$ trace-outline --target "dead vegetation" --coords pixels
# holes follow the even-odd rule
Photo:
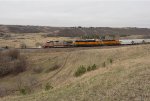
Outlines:
[[[20,72],[24,72],[26,70],[27,66],[27,62],[26,58],[22,55],[19,54],[21,53],[17,50],[13,50],[15,49],[11,50],[5,51],[0,52],[0,77],[5,76],[11,74],[19,74]]]
[[[12,96],[1,98],[0,101],[13,101],[20,100],[20,97],[22,101],[42,100],[47,101],[52,100],[57,101],[61,100],[68,101],[76,100],[81,101],[85,100],[88,101],[95,101],[99,100],[106,101],[118,101],[125,100],[123,101],[136,100],[140,100],[149,101],[150,97],[149,82],[150,65],[149,61],[150,57],[150,45],[138,45],[140,46],[124,47],[108,49],[93,49],[85,50],[73,51],[69,53],[65,52],[44,52],[26,53],[31,63],[34,63],[33,67],[40,66],[36,68],[37,70],[28,71],[24,73],[20,73],[19,76],[22,76],[22,79],[17,78],[14,80],[19,81],[16,88],[20,88],[18,96],[13,97],[13,93]],[[75,78],[74,74],[78,69],[78,68],[83,65],[86,71],[79,76]],[[59,69],[57,65],[55,69],[47,73],[45,71],[49,68],[54,66],[58,64],[63,65],[63,69]],[[38,78],[38,79],[33,78],[29,80],[25,80],[30,77],[25,77],[25,75],[30,75],[30,73]],[[2,84],[7,79],[11,80],[11,78],[6,78],[4,77],[1,81],[0,87]],[[66,56],[71,53],[65,62]],[[53,76],[56,72],[58,75]],[[40,86],[36,86],[39,82]],[[31,91],[36,90],[35,93]],[[26,96],[19,96],[23,94]],[[40,61],[44,59],[46,61]],[[4,88],[9,88],[8,86]],[[42,64],[41,66],[38,64]],[[0,91],[4,91],[3,89]]]

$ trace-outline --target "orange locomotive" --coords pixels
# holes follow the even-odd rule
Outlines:
[[[121,44],[119,40],[102,40],[102,45],[107,45],[105,46],[114,45],[120,45]]]
[[[118,40],[76,40],[74,43],[75,46],[104,46],[107,45],[105,46],[112,45],[120,45],[120,41]]]

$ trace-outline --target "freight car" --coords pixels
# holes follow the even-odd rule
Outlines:
[[[122,40],[119,40],[121,45],[129,45],[142,44],[146,44],[150,43],[150,39],[126,39]]]

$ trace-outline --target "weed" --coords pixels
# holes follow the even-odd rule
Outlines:
[[[25,43],[21,43],[20,46],[20,48],[24,48],[23,49],[27,48],[27,45]]]
[[[20,56],[20,52],[17,50],[14,49],[9,51],[8,50],[7,54],[10,58],[11,57],[12,60],[18,59]]]
[[[45,90],[47,91],[48,90],[53,89],[53,85],[52,87],[48,82],[45,86]]]
[[[102,65],[104,67],[106,67],[106,63],[104,61]]]
[[[113,62],[113,59],[109,59],[109,61],[112,65]]]
[[[79,67],[75,73],[76,78],[78,76],[80,76],[86,72],[86,69],[83,65]]]
[[[96,64],[94,64],[91,66],[91,70],[93,70],[97,69]]]
[[[53,71],[59,68],[60,68],[60,66],[56,64],[56,65],[53,66],[47,69],[46,72],[47,73],[51,71]]]
[[[21,53],[17,50],[7,50],[9,51],[0,52],[0,76],[5,76],[9,74],[17,74],[21,72],[24,72],[26,70],[27,66],[27,61],[25,57],[25,56],[19,54]]]
[[[23,95],[26,95],[27,93],[25,88],[21,88],[23,89],[20,89],[20,93]]]
[[[43,68],[39,66],[34,68],[33,67],[33,72],[36,73],[41,73],[43,70]]]
[[[91,65],[90,67],[89,65],[87,68],[87,71],[91,71],[92,69]]]

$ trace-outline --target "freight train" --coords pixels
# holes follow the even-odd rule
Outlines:
[[[60,47],[58,48],[65,47],[85,47],[100,46],[107,46],[122,45],[128,45],[143,44],[150,43],[150,39],[132,39],[116,40],[107,40],[91,39],[80,39],[82,40],[68,41],[47,41],[43,46],[43,48],[53,48],[58,47],[56,48]]]

